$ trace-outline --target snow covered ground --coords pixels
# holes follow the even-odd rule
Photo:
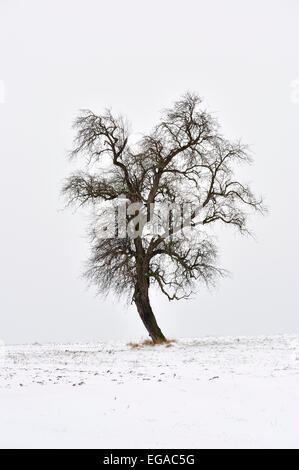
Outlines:
[[[182,339],[168,347],[163,345],[132,348],[123,343],[107,342],[76,344],[19,345],[0,347],[0,448],[66,447],[71,448],[237,448],[265,448],[299,447],[299,336],[282,335],[270,337],[259,337]]]

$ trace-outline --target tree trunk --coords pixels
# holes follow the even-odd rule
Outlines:
[[[148,287],[146,292],[140,292],[137,287],[135,294],[134,301],[141,319],[148,332],[154,343],[158,343],[166,341],[166,339],[158,325],[150,304],[148,293]]]
[[[140,237],[138,237],[134,240],[136,249],[136,268],[137,276],[134,297],[133,299],[136,305],[138,312],[143,323],[154,343],[158,343],[166,341],[166,339],[158,325],[150,304],[149,295],[148,262],[142,245],[142,241]]]

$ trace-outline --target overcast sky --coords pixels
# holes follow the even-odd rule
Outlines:
[[[72,143],[71,124],[79,108],[88,108],[100,113],[106,105],[128,116],[135,133],[148,132],[159,116],[159,111],[188,90],[198,92],[205,100],[205,106],[218,117],[225,135],[250,144],[256,161],[244,176],[258,192],[264,195],[271,212],[266,218],[256,217],[251,222],[257,238],[242,238],[229,229],[221,231],[219,242],[221,254],[220,265],[232,272],[232,277],[224,280],[212,291],[202,290],[193,300],[171,303],[154,294],[153,307],[161,327],[168,337],[212,335],[236,335],[269,334],[299,331],[298,300],[298,217],[299,95],[292,87],[299,78],[299,4],[297,0],[217,0],[110,1],[74,0],[0,0],[0,66],[1,240],[0,246],[1,264],[0,336],[6,343],[86,340],[110,338],[133,339],[148,336],[133,306],[127,307],[119,302],[97,298],[80,277],[88,251],[85,235],[86,217],[83,213],[63,210],[64,203],[59,194],[62,181],[72,169],[65,156]]]

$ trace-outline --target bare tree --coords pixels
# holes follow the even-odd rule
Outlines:
[[[81,112],[73,125],[77,132],[71,157],[85,156],[88,170],[75,172],[66,180],[63,190],[70,203],[93,206],[94,215],[91,232],[91,254],[86,275],[88,279],[98,287],[99,292],[106,293],[112,290],[119,295],[128,295],[136,305],[140,316],[153,342],[164,342],[165,338],[157,323],[150,304],[149,287],[155,284],[169,300],[187,298],[196,290],[199,281],[209,284],[224,272],[216,266],[217,250],[212,237],[207,234],[206,226],[218,222],[235,226],[243,234],[248,233],[246,207],[263,213],[264,209],[261,199],[256,198],[248,186],[239,182],[234,175],[234,169],[238,163],[249,163],[250,159],[247,148],[239,142],[230,142],[221,135],[217,121],[201,107],[201,99],[196,95],[187,93],[169,109],[163,112],[161,120],[151,133],[142,137],[138,142],[129,142],[129,132],[127,122],[122,118],[113,116],[109,109],[100,117],[87,110]],[[110,229],[104,237],[107,222],[104,217],[106,201],[113,202],[115,209],[115,217],[119,217],[120,200],[134,209],[125,211],[126,227],[133,227],[134,237],[127,232],[124,237]],[[168,217],[159,215],[162,229],[154,233],[149,227],[152,207],[159,204],[171,204],[181,208],[185,202],[193,205],[187,216],[182,210],[176,218],[173,210],[168,212]]]

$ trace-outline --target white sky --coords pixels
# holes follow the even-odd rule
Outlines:
[[[65,157],[72,140],[71,124],[79,108],[89,108],[98,113],[107,105],[128,116],[135,132],[147,132],[156,121],[160,109],[169,105],[187,90],[195,91],[205,98],[205,105],[218,116],[226,135],[250,144],[255,156],[255,165],[248,170],[247,180],[264,195],[272,213],[265,218],[255,218],[253,222],[257,240],[243,238],[228,230],[223,231],[219,240],[222,266],[230,270],[234,277],[225,280],[212,292],[202,291],[194,300],[171,303],[154,294],[153,307],[162,330],[169,338],[179,336],[264,334],[298,332],[298,142],[299,103],[291,99],[291,83],[299,77],[299,3],[295,0],[232,1],[188,0],[139,1],[43,0],[0,0],[0,65],[1,97],[5,93],[5,102],[0,102],[1,208],[2,217],[0,251],[1,261],[0,338],[7,342],[82,340],[109,338],[132,339],[147,335],[135,309],[109,299],[105,301],[95,297],[80,277],[88,251],[85,238],[86,217],[79,213],[65,212],[59,193],[62,181],[71,169]]]

